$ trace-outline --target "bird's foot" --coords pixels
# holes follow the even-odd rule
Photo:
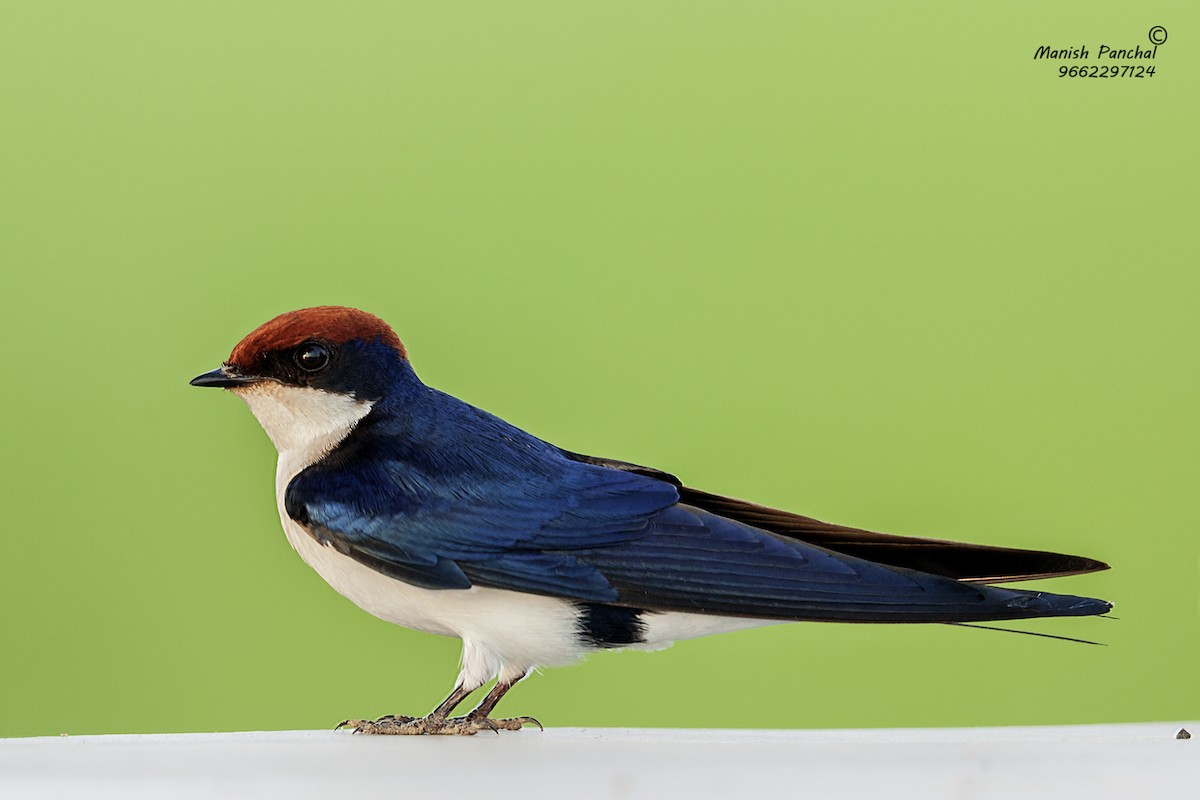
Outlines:
[[[417,717],[398,715],[385,715],[373,721],[369,720],[346,719],[335,726],[334,731],[346,728],[351,728],[353,733],[390,733],[382,728],[393,727],[410,723],[418,719]]]
[[[353,733],[377,735],[474,735],[481,731],[490,731],[498,733],[502,730],[518,731],[528,724],[536,725],[542,730],[542,725],[533,717],[523,717],[500,719],[469,715],[464,717],[447,718],[432,715],[418,718],[395,715],[388,715],[375,720],[345,720],[335,728],[351,727]]]

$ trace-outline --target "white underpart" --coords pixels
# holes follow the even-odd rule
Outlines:
[[[429,590],[388,577],[318,541],[288,515],[283,502],[287,486],[297,474],[329,453],[371,411],[372,403],[347,395],[265,382],[231,390],[245,401],[279,452],[276,480],[278,509],[286,537],[304,561],[341,594],[367,612],[392,623],[435,634],[459,637],[463,641],[462,668],[456,685],[473,690],[493,678],[515,682],[538,665],[559,666],[572,663],[590,651],[579,635],[579,611],[572,603],[552,597],[478,587],[462,590]],[[645,642],[632,646],[641,649],[661,649],[676,640],[764,625],[768,621],[673,612],[647,614]]]
[[[726,617],[703,614],[677,612],[650,613],[644,617],[645,625],[644,637],[646,642],[631,646],[638,649],[655,650],[668,647],[676,641],[782,623],[782,620],[768,620],[740,617]]]

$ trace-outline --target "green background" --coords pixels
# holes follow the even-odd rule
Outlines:
[[[1114,599],[1119,620],[1046,620],[1019,628],[1099,640],[1105,648],[949,627],[790,625],[680,643],[664,653],[610,653],[529,679],[499,707],[556,725],[818,727],[1023,724],[1199,718],[1197,477],[1198,93],[1195,3],[821,4],[781,3],[238,3],[5,3],[0,9],[0,332],[4,346],[0,542],[0,735],[328,727],[344,717],[426,711],[444,696],[456,673],[458,642],[392,627],[352,607],[295,556],[280,532],[273,493],[274,449],[236,398],[186,386],[261,321],[295,307],[331,303],[363,306],[394,323],[423,379],[565,447],[664,467],[698,486],[870,529],[1077,552],[1110,561],[1113,571],[1053,582],[1056,589]],[[1071,80],[1031,56],[1037,45],[1143,46],[1152,24],[1169,29],[1153,79]]]

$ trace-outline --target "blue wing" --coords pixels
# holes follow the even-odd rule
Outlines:
[[[318,540],[392,577],[430,589],[465,589],[474,585],[640,608],[768,618],[859,621],[956,621],[1102,613],[1109,608],[1103,601],[994,588],[867,561],[779,535],[680,502],[677,486],[657,477],[581,461],[466,404],[429,420],[367,418],[334,452],[293,479],[285,495],[285,510]]]

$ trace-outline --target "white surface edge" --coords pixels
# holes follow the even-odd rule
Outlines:
[[[736,730],[559,728],[463,737],[371,737],[331,731],[302,731],[45,737],[0,740],[0,797],[73,794],[94,798],[279,796],[324,798],[366,792],[401,796],[469,790],[494,798],[707,798],[779,796],[929,798],[1130,798],[1172,792],[1180,798],[1200,795],[1200,740],[1176,740],[1180,727],[1200,735],[1200,721],[1101,725],[934,729]]]

